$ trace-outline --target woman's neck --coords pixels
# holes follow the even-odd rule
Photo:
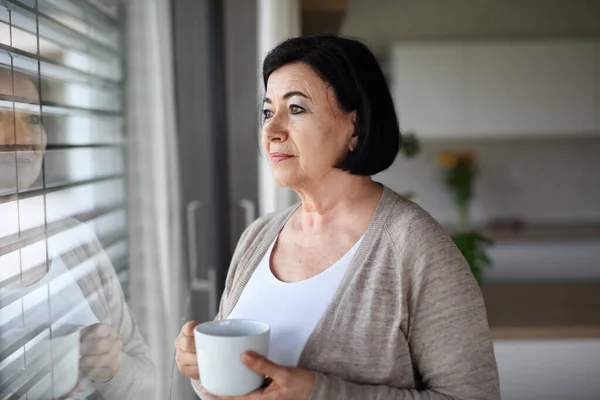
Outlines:
[[[299,211],[300,222],[305,229],[318,230],[326,226],[331,222],[342,217],[360,213],[361,208],[374,209],[381,196],[382,187],[367,176],[358,176],[345,173],[323,182],[296,190],[303,203]]]

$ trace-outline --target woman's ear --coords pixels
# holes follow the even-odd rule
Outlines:
[[[356,123],[357,118],[356,117],[356,111],[352,111],[350,114],[350,129],[351,135],[349,143],[349,151],[352,152],[354,151],[357,145],[359,133],[359,130]]]

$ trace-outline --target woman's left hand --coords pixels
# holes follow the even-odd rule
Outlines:
[[[84,328],[81,333],[81,339],[80,350],[81,354],[80,361],[80,369],[84,376],[88,377],[97,382],[106,382],[113,378],[120,366],[121,358],[122,343],[116,330],[111,326],[106,324],[98,323]]]
[[[315,373],[300,368],[284,367],[276,364],[256,353],[252,352],[246,352],[243,357],[244,364],[254,371],[261,375],[269,377],[271,381],[267,386],[244,396],[225,397],[211,394],[203,388],[202,391],[206,394],[221,400],[308,400],[313,389],[315,378]]]

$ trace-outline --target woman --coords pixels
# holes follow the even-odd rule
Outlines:
[[[243,360],[250,368],[272,379],[267,387],[239,399],[499,399],[497,370],[481,293],[463,257],[440,225],[427,212],[369,178],[391,166],[399,149],[400,135],[392,98],[376,59],[366,46],[354,40],[330,36],[288,39],[269,53],[263,64],[263,78],[266,91],[262,143],[269,157],[276,183],[294,190],[303,201],[280,215],[269,215],[254,222],[242,236],[234,254],[217,318],[247,318],[264,320],[272,326],[270,361],[249,352]],[[201,389],[192,332],[195,322],[186,323],[175,342],[177,364],[181,372],[190,378],[200,398],[212,398]]]

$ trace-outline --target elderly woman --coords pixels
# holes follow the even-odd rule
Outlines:
[[[217,318],[245,318],[266,321],[272,328],[270,360],[248,352],[242,359],[249,368],[271,378],[268,386],[240,399],[357,399],[499,399],[497,368],[481,293],[465,261],[442,227],[426,211],[370,178],[392,165],[400,146],[400,135],[392,98],[376,59],[366,46],[354,40],[330,36],[288,39],[270,52],[264,61],[263,74],[265,89],[262,143],[269,156],[276,183],[295,190],[302,202],[280,214],[263,217],[252,224],[242,236],[234,254]],[[201,387],[192,334],[195,321],[185,324],[175,342],[178,369],[190,378],[200,398],[212,398]]]

